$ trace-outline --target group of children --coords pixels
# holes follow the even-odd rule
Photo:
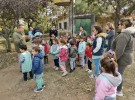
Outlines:
[[[19,61],[21,65],[21,70],[23,74],[23,78],[25,82],[26,81],[28,80],[27,77],[27,73],[31,74],[30,75],[30,79],[33,79],[34,78],[37,84],[37,86],[34,90],[34,92],[41,92],[45,86],[44,82],[42,76],[43,78],[43,70],[44,62],[43,60],[45,55],[44,50],[44,48],[41,43],[42,43],[40,39],[39,40],[38,38],[34,40],[33,38],[33,43],[31,53],[27,50],[27,46],[25,45],[20,45],[20,49],[21,53],[19,60]]]
[[[71,38],[69,37],[65,38],[67,37],[60,38],[59,40],[53,36],[51,43],[50,51],[47,53],[50,53],[51,54],[54,61],[54,69],[57,70],[61,70],[62,74],[63,72],[62,76],[66,76],[68,73],[66,65],[68,65],[65,63],[69,61],[70,65],[70,73],[71,73],[75,70],[76,66],[76,62],[78,64],[77,66],[81,68],[83,68],[87,65],[88,65],[87,72],[90,73],[92,72],[92,40],[90,36],[85,37],[79,36]],[[109,51],[103,55],[103,57],[101,61],[101,73],[96,80],[96,94],[94,98],[94,100],[115,100],[116,98],[116,89],[117,87],[121,82],[122,81],[121,76],[118,72],[117,67],[118,67],[116,62],[117,60],[114,52],[110,50],[111,51]],[[30,73],[30,78],[33,79],[33,75],[35,79],[37,84],[37,88],[33,91],[38,92],[42,91],[45,86],[43,80],[43,70],[44,60],[48,55],[49,54],[45,54],[45,44],[41,38],[34,38],[32,43],[33,43],[32,51],[32,55],[27,51],[27,47],[25,45],[21,45],[20,48],[20,50],[22,53],[20,57],[20,61],[23,74],[25,82],[27,79],[27,73]],[[46,56],[45,58],[43,57]]]

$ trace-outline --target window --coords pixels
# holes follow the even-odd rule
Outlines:
[[[64,29],[67,29],[67,22],[64,22]]]
[[[59,23],[59,29],[62,29],[62,23]]]

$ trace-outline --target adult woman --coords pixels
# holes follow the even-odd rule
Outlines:
[[[107,51],[109,51],[111,49],[112,43],[114,39],[115,34],[114,25],[112,23],[108,22],[106,25],[105,30],[106,28],[107,33],[107,37],[106,37],[108,44]]]
[[[106,33],[101,33],[103,32],[102,28],[98,26],[94,26],[93,31],[95,35],[95,38],[93,42],[93,54],[92,58],[95,65],[95,69],[93,75],[89,78],[93,78],[97,76],[99,72],[100,66],[100,61],[104,51],[104,47],[106,35]]]
[[[133,46],[133,35],[131,34],[135,33],[135,29],[134,29],[131,27],[132,25],[131,21],[128,19],[123,19],[121,20],[120,20],[119,24],[119,28],[121,31],[121,33],[115,38],[112,46],[112,50],[115,51],[117,59],[118,67],[118,71],[122,76],[127,66],[132,64],[132,60]],[[123,82],[118,86],[117,91],[117,95],[119,96],[123,96],[122,89]]]
[[[80,26],[80,30],[79,35],[82,36],[86,36],[87,34],[88,33],[84,30],[83,26]]]

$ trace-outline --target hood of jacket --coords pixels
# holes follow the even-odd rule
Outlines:
[[[35,55],[34,57],[39,57],[37,58],[43,59],[44,57],[43,53],[41,51],[40,53]]]
[[[68,48],[65,44],[64,46],[60,46],[60,48],[68,49]]]
[[[122,79],[121,74],[117,72],[118,76],[114,77],[114,76],[107,73],[102,73],[103,76],[107,78],[112,85],[116,87],[119,86],[122,81]]]
[[[97,34],[96,37],[101,37],[106,38],[107,34],[108,33],[99,33],[101,34]]]
[[[125,33],[131,34],[135,39],[135,28],[133,27],[129,27],[125,29],[124,29],[120,32]]]

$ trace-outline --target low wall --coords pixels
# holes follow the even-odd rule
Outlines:
[[[0,54],[0,70],[3,68],[5,68],[17,62],[18,61],[17,56],[18,56],[17,53],[13,52],[14,53],[6,53]]]

